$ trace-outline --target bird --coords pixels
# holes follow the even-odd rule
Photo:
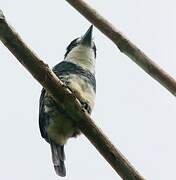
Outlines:
[[[87,113],[91,114],[95,102],[96,86],[95,72],[96,56],[96,47],[92,37],[93,25],[91,25],[84,35],[71,41],[66,50],[63,61],[54,66],[52,70],[61,81],[72,91],[75,96],[79,98],[81,105]],[[65,159],[64,145],[66,144],[69,138],[74,137],[80,134],[80,130],[77,126],[55,102],[52,98],[50,94],[43,88],[41,92],[39,103],[39,127],[41,135],[50,145],[51,149],[52,159],[54,167],[56,174],[62,177],[66,176]]]

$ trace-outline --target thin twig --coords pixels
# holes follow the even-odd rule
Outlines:
[[[127,160],[114,146],[98,127],[95,124],[88,114],[82,109],[78,100],[72,94],[63,84],[49,68],[48,65],[44,64],[27,46],[22,40],[16,32],[9,26],[0,10],[0,38],[3,43],[12,53],[19,61],[34,77],[52,96],[55,100],[59,107],[62,108],[69,117],[72,117],[72,120],[75,121],[80,129],[84,134],[91,142],[114,169],[123,179],[128,180],[142,180],[144,179],[134,168]]]
[[[135,45],[129,40],[120,32],[107,20],[103,17],[94,9],[84,1],[82,0],[65,0],[69,3],[76,9],[87,19],[103,33],[117,45],[121,52],[125,54],[130,58],[152,77],[156,80],[167,89],[175,96],[176,96],[176,80],[173,78],[168,74],[148,57]]]

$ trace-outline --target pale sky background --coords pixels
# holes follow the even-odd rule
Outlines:
[[[157,180],[176,179],[175,169],[176,155],[176,122],[175,118],[176,114],[176,103],[175,98],[164,88],[142,70],[127,57],[120,52],[113,43],[104,36],[100,31],[94,28],[94,39],[97,46],[97,62],[96,67],[97,89],[96,105],[92,117],[114,144],[128,159],[145,178],[151,180]],[[55,180],[62,179],[56,175],[51,160],[50,147],[40,136],[38,125],[38,103],[40,94],[41,86],[26,70],[2,44],[0,44],[0,78],[1,86],[0,101],[1,99],[0,108],[1,112],[0,119],[0,180]],[[98,0],[86,0],[96,9],[107,18],[133,42],[158,64],[166,70],[171,75],[176,79],[176,23],[175,19],[176,15],[176,4],[174,0],[123,0],[119,1],[113,0],[104,1]],[[51,1],[35,0],[26,1],[22,0],[0,0],[0,6],[9,22],[22,37],[27,44],[47,63],[52,67],[63,59],[66,46],[75,38],[83,35],[91,24],[83,17],[64,0],[55,0]],[[115,172],[82,134],[79,138],[70,140],[66,146],[66,157],[67,177],[63,179],[68,180],[74,180],[107,179],[109,180],[120,179]]]

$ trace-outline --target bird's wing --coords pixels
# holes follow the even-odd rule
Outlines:
[[[45,138],[46,141],[50,141],[49,140],[46,130],[49,124],[49,117],[44,111],[44,97],[46,92],[45,89],[42,89],[39,103],[39,124],[40,132],[42,137]]]
[[[39,129],[40,127],[41,136],[50,144],[51,148],[52,155],[52,159],[54,166],[55,170],[58,175],[63,177],[66,176],[66,172],[64,163],[65,157],[64,150],[64,146],[62,145],[56,144],[49,138],[47,133],[47,129],[49,125],[49,116],[48,114],[44,112],[44,103],[45,93],[46,93],[45,89],[42,89],[41,96],[40,95],[39,112]]]

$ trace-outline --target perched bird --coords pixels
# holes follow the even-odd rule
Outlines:
[[[80,101],[82,105],[87,111],[90,114],[94,105],[95,94],[96,90],[95,69],[96,47],[92,39],[92,32],[93,26],[91,26],[83,36],[72,41],[67,48],[63,61],[55,66],[54,65],[53,71],[70,90],[74,93],[80,97]],[[41,93],[40,99],[39,116],[39,124],[41,135],[50,145],[51,148],[52,158],[55,170],[58,175],[63,177],[66,176],[66,172],[64,162],[65,159],[64,146],[70,137],[74,137],[80,133],[77,127],[66,115],[57,105],[50,95],[44,88]]]

